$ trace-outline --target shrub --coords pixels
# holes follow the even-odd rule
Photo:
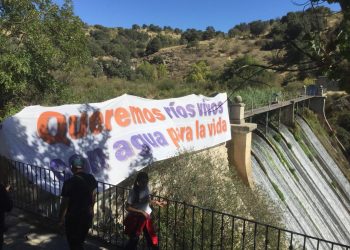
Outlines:
[[[157,69],[157,78],[159,79],[163,79],[167,78],[169,73],[166,66],[167,65],[161,64],[159,65],[158,65],[156,69]]]
[[[106,76],[110,78],[115,77],[127,79],[131,79],[133,74],[133,72],[129,64],[123,62],[119,62],[112,60],[104,60],[99,62],[102,63],[103,69],[103,70]]]
[[[161,49],[162,45],[161,40],[157,37],[154,38],[147,44],[146,51],[145,50],[146,55],[150,55],[155,53],[159,51]]]
[[[256,21],[254,21],[250,23],[249,24],[250,31],[253,35],[257,36],[263,33],[267,30],[268,26],[268,22],[264,22],[260,20]]]
[[[174,89],[176,85],[175,84],[175,83],[169,80],[162,80],[164,81],[160,81],[157,85],[157,89],[162,90],[160,91],[165,91],[163,90],[168,91]]]
[[[195,41],[200,41],[202,38],[202,31],[194,29],[187,29],[186,31],[181,34],[181,39],[179,40],[183,41],[184,44],[185,40],[187,43]]]
[[[254,65],[260,64],[257,60],[251,56],[245,55],[246,56],[240,57],[229,63],[225,67],[221,76],[221,81],[229,87],[239,88],[256,85],[263,85],[268,84],[270,85],[276,82],[276,74],[267,70],[266,70]]]
[[[194,41],[189,41],[187,44],[186,48],[189,48],[198,47],[199,43],[199,41],[197,40],[192,40]]]
[[[211,72],[207,62],[203,61],[199,61],[194,64],[191,65],[190,71],[185,78],[186,81],[195,83],[196,82],[203,82],[209,79]]]
[[[178,213],[177,225],[170,217],[167,220],[167,212],[163,210],[161,222],[168,222],[169,227],[167,232],[162,232],[162,236],[169,235],[168,247],[173,244],[179,247],[183,246],[186,250],[191,248],[191,234],[196,239],[203,237],[204,249],[210,249],[210,235],[212,235],[217,243],[221,237],[224,239],[222,249],[230,249],[232,244],[230,240],[231,236],[229,229],[231,229],[231,221],[225,221],[223,225],[221,215],[215,215],[211,218],[211,213],[204,210],[203,214],[197,209],[188,208],[185,210],[183,204],[192,204],[222,212],[251,218],[261,222],[276,225],[280,225],[281,222],[280,211],[268,197],[260,189],[252,190],[243,184],[241,180],[237,177],[235,170],[230,170],[227,163],[221,158],[220,153],[216,154],[207,150],[203,152],[194,154],[186,153],[171,159],[162,162],[158,162],[149,170],[151,178],[150,183],[153,186],[152,191],[158,190],[159,195],[168,197],[174,200],[180,201],[175,209],[174,204],[167,208],[170,214]],[[255,239],[257,244],[266,243],[258,236],[254,239],[254,230],[250,230],[247,226],[245,244],[250,245]],[[181,235],[185,235],[184,241],[177,242],[172,240],[174,234]],[[239,233],[241,226],[240,222],[236,221],[235,226],[235,234]],[[271,249],[276,247],[276,242],[272,238],[268,245]],[[236,238],[235,246],[241,246],[240,237]],[[219,225],[222,225],[224,229],[221,231]],[[258,230],[257,235],[263,233]],[[194,244],[200,244],[196,240]]]
[[[139,65],[136,69],[135,74],[136,74],[136,78],[143,80],[151,81],[155,81],[158,77],[157,72],[157,70],[155,66],[147,62],[143,62],[143,63]]]
[[[339,139],[345,148],[348,153],[350,153],[350,134],[349,130],[346,130],[342,127],[338,127],[336,130],[336,134]]]
[[[344,113],[340,114],[337,120],[337,125],[341,127],[347,131],[350,131],[350,112],[348,111],[346,112],[342,112]]]

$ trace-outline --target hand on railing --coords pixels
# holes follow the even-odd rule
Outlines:
[[[167,201],[166,200],[160,201],[156,200],[152,200],[152,204],[155,205],[162,207],[165,207],[163,206],[167,205]]]

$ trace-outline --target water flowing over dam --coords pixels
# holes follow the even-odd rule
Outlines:
[[[296,121],[301,130],[301,139],[297,140],[284,124],[280,126],[279,133],[283,137],[276,141],[276,131],[270,128],[267,136],[263,136],[258,133],[253,133],[252,148],[253,154],[252,161],[253,175],[256,185],[261,186],[278,205],[284,214],[286,228],[312,236],[318,237],[345,244],[350,244],[350,184],[343,174],[340,169],[305,121],[301,118],[297,117]],[[320,245],[321,250],[328,247]]]

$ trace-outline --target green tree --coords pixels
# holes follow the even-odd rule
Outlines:
[[[267,30],[268,26],[268,22],[264,22],[260,20],[256,21],[254,21],[250,23],[249,22],[250,31],[252,35],[258,36],[265,32]]]
[[[181,36],[180,40],[182,44],[190,43],[191,42],[196,41],[200,41],[202,37],[202,31],[194,29],[187,29],[186,31],[181,34]]]
[[[155,53],[159,51],[161,49],[162,45],[161,40],[157,37],[154,38],[147,44],[146,51],[145,50],[146,55],[150,55]]]
[[[232,28],[228,30],[228,36],[231,38],[233,38],[240,35],[241,33],[241,31],[236,28]]]
[[[247,56],[240,57],[229,63],[225,67],[221,76],[221,81],[227,85],[227,86],[237,88],[241,88],[254,85],[268,85],[274,82],[275,74],[259,67],[259,62],[252,57],[245,55]]]
[[[191,65],[190,71],[189,72],[185,78],[186,81],[189,82],[204,82],[208,80],[211,74],[211,71],[209,66],[207,62],[203,61],[199,61]]]
[[[152,24],[151,23],[148,27],[149,31],[156,32],[158,33],[162,31],[162,28],[160,26]]]
[[[127,62],[120,61],[114,60],[102,60],[98,62],[102,65],[103,71],[104,72],[106,76],[110,78],[115,77],[123,79],[127,79],[130,80],[133,76],[133,72],[129,63]]]
[[[287,52],[281,58],[280,62],[286,62],[283,64],[277,65],[265,65],[261,67],[285,72],[292,71],[299,73],[299,78],[318,75],[325,75],[334,80],[337,80],[343,90],[350,91],[350,74],[348,73],[350,70],[350,1],[346,0],[327,0],[326,2],[330,3],[339,4],[341,8],[341,21],[332,24],[327,24],[330,9],[323,7],[316,7],[325,1],[318,0],[311,0],[306,3],[310,8],[302,12],[293,13],[289,13],[281,19],[283,25],[280,33],[269,34],[273,37],[278,37],[280,41],[274,41],[273,45],[284,48]]]
[[[135,72],[138,79],[144,80],[152,82],[158,79],[157,70],[157,68],[153,65],[148,62],[144,62],[137,67]]]
[[[214,27],[212,26],[208,26],[204,32],[203,31],[202,39],[204,40],[208,40],[212,39],[216,36],[216,32]]]
[[[62,7],[60,7],[49,0],[19,0],[13,1],[7,0],[3,0],[0,9],[0,97],[0,116],[3,116],[6,111],[6,107],[15,103],[20,105],[30,101],[35,103],[39,101],[47,94],[57,94],[63,86],[56,81],[52,73],[56,71],[69,71],[89,61],[89,55],[87,47],[87,40],[83,30],[83,24],[79,18],[74,15],[71,1],[66,0]]]
[[[139,25],[135,24],[133,24],[132,27],[133,30],[139,30],[141,27]]]

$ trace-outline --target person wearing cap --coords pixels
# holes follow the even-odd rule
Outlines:
[[[92,226],[93,212],[97,187],[97,182],[93,175],[84,172],[84,159],[81,157],[77,157],[72,160],[71,165],[73,176],[64,182],[61,194],[62,198],[61,202],[59,218],[59,226],[62,227],[64,226],[68,244],[71,250],[84,249],[84,242],[89,230]]]

